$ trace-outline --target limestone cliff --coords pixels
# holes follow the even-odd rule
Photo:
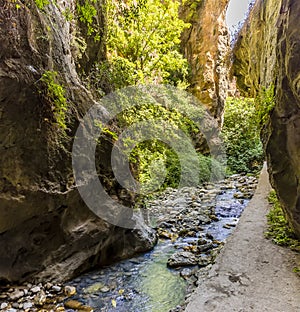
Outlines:
[[[300,60],[299,56],[300,44],[299,16],[300,12],[300,2],[296,0],[258,0],[247,22],[240,33],[234,52],[234,71],[237,76],[238,86],[247,94],[255,95],[260,86],[269,86],[272,82],[275,86],[275,107],[271,114],[265,133],[265,145],[271,181],[279,196],[290,224],[300,238],[300,171],[299,167],[300,147]]]
[[[191,27],[182,34],[182,50],[184,55],[188,60],[191,67],[191,83],[190,90],[202,103],[208,107],[212,115],[221,125],[224,107],[224,102],[227,96],[229,64],[230,58],[230,46],[228,29],[225,20],[225,16],[229,0],[202,0],[198,1],[188,1],[181,10],[181,16],[185,21],[190,23]]]
[[[151,248],[155,240],[153,233],[147,230],[128,230],[111,225],[94,215],[83,203],[74,184],[71,162],[72,138],[78,125],[78,120],[95,101],[89,91],[83,86],[77,71],[88,72],[93,62],[105,58],[105,49],[102,38],[104,28],[104,17],[101,11],[101,3],[95,4],[96,13],[91,24],[79,20],[76,14],[76,5],[84,3],[80,0],[60,1],[20,1],[0,0],[0,159],[0,244],[1,248],[0,263],[0,280],[13,281],[21,281],[29,278],[65,280],[97,264],[106,263]],[[105,184],[109,193],[120,199],[121,192],[113,180]],[[52,80],[56,72],[54,90],[56,99],[52,98],[49,89],[52,81],[43,80],[47,72]],[[55,102],[58,98],[65,110],[58,111]],[[101,153],[109,156],[109,147]],[[63,113],[62,126],[57,123]],[[93,38],[97,32],[99,38]]]

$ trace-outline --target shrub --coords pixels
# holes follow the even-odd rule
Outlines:
[[[300,241],[296,239],[296,237],[293,231],[289,226],[287,221],[284,215],[283,211],[276,194],[274,190],[270,192],[268,199],[272,206],[271,210],[267,216],[268,224],[268,228],[265,234],[267,238],[271,238],[273,241],[275,243],[282,246],[287,246],[296,251],[300,252]]]
[[[222,133],[226,149],[228,170],[234,173],[248,173],[255,172],[261,169],[264,158],[262,144],[260,140],[260,127],[258,121],[256,109],[254,103],[254,99],[246,98],[228,98],[225,106],[224,123]]]
[[[57,78],[58,73],[54,71],[45,71],[40,79],[41,82],[44,83],[46,91],[43,95],[50,104],[54,115],[54,117],[57,123],[62,129],[66,129],[65,119],[65,115],[67,108],[67,101],[65,95],[65,89],[58,83]]]
[[[257,115],[257,119],[260,127],[262,128],[268,120],[270,113],[273,109],[275,105],[274,94],[274,85],[272,85],[267,88],[265,87],[261,87],[258,94],[255,99],[255,104]]]

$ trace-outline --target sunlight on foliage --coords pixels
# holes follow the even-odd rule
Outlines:
[[[183,57],[179,50],[181,32],[190,25],[178,18],[179,1],[168,0],[162,2],[158,0],[145,0],[135,1],[131,0],[126,2],[115,0],[109,0],[106,5],[107,7],[107,37],[108,65],[98,65],[97,72],[101,76],[107,76],[115,88],[122,88],[123,86],[141,83],[167,83],[180,86],[185,89],[188,85],[186,79],[189,73],[188,61]]]
[[[95,26],[96,22],[97,10],[95,6],[97,2],[97,0],[85,0],[85,1],[81,6],[78,2],[77,5],[77,13],[79,16],[79,20],[87,25],[87,35],[89,36],[94,35],[94,40],[96,41],[100,40],[99,34],[97,32],[97,27]]]
[[[46,88],[46,94],[44,94],[44,95],[48,101],[52,104],[52,110],[54,114],[54,117],[57,123],[62,129],[66,129],[65,118],[65,113],[67,109],[67,101],[65,97],[65,91],[63,87],[57,82],[57,77],[58,73],[54,71],[45,71],[40,80],[40,81],[44,83]]]
[[[47,5],[50,3],[49,0],[35,0],[35,2],[38,8],[41,10]]]

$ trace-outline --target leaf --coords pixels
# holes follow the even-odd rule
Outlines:
[[[117,305],[117,304],[116,300],[112,299],[111,302],[112,305],[115,309]]]

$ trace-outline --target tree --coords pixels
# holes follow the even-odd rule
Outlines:
[[[108,30],[107,38],[108,58],[111,65],[123,70],[127,72],[126,76],[130,77],[128,84],[147,83],[161,83],[163,82],[177,85],[183,82],[188,73],[188,64],[179,51],[180,37],[183,30],[190,26],[178,18],[178,11],[180,2],[176,0],[168,0],[164,1],[156,0],[130,0],[125,2],[120,0],[108,0],[107,5],[107,20]]]

